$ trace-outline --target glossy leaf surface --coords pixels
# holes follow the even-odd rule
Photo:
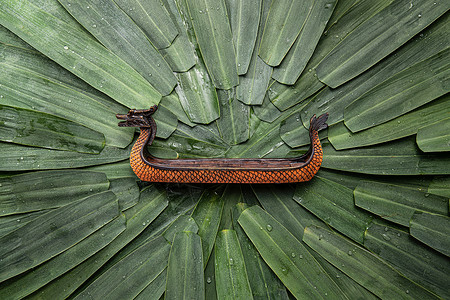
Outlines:
[[[366,70],[397,48],[438,18],[450,8],[450,4],[444,1],[434,2],[420,2],[414,3],[405,0],[403,1],[393,1],[386,7],[370,18],[363,24],[351,33],[335,48],[329,53],[319,65],[317,69],[318,76],[320,80],[334,88],[338,86]],[[382,43],[385,47],[379,47]],[[401,26],[402,30],[398,30]]]
[[[3,25],[15,33],[38,50],[96,88],[110,96],[120,103],[130,107],[139,105],[146,108],[149,104],[157,104],[161,96],[144,78],[127,64],[105,48],[75,22],[65,10],[58,10],[62,16],[57,16],[50,14],[30,1],[22,0],[17,2],[3,2],[0,11]],[[51,40],[42,39],[41,36],[47,36]],[[21,18],[16,18],[14,14],[20,14]]]
[[[0,136],[1,140],[24,145],[41,147],[59,150],[74,151],[88,153],[98,153],[103,149],[105,141],[104,136],[100,133],[78,124],[52,115],[41,113],[35,111],[0,105]]]
[[[420,282],[426,288],[446,299],[450,291],[446,286],[449,279],[449,274],[450,264],[447,257],[436,252],[416,241],[406,232],[397,229],[376,224],[371,224],[365,235],[364,246],[371,251],[378,255],[411,279],[416,282]],[[423,270],[420,275],[415,271],[419,269]]]
[[[303,239],[305,243],[338,268],[347,274],[354,280],[368,289],[377,296],[383,298],[414,298],[418,297],[433,298],[432,294],[404,277],[397,271],[373,254],[339,235],[328,230],[318,227],[307,227]]]
[[[112,192],[104,192],[67,205],[43,215],[33,220],[24,226],[0,238],[2,245],[1,254],[3,258],[0,276],[1,281],[10,278],[34,267],[44,262],[68,249],[103,226],[114,218],[118,216],[118,205],[116,197]],[[51,243],[47,242],[57,237],[59,238],[59,243]],[[27,240],[27,247],[20,247],[20,251],[16,249]],[[60,218],[62,213],[65,218]],[[66,226],[62,226],[61,222],[63,222]],[[93,207],[96,210],[90,211]],[[91,204],[95,202],[95,207]]]
[[[180,232],[175,235],[170,252],[168,265],[166,289],[165,293],[166,297],[173,299],[204,299],[203,262],[201,238],[193,232]]]
[[[412,217],[410,223],[410,231],[411,235],[417,239],[433,248],[438,251],[448,256],[450,255],[449,251],[450,237],[448,224],[450,223],[450,219],[448,216],[432,214],[428,213],[420,212],[416,212]]]
[[[264,33],[262,38],[259,52],[259,56],[270,66],[278,66],[281,62],[290,48],[297,38],[307,19],[314,1],[304,1],[283,0],[279,1],[272,1],[270,9],[264,29]]]
[[[117,4],[110,0],[95,1],[83,0],[74,3],[66,0],[58,0],[75,19],[103,45],[119,57],[133,68],[155,88],[160,94],[165,95],[170,94],[176,83],[176,80],[167,63],[160,54],[153,46],[139,28],[121,8]]]
[[[100,173],[86,171],[64,170],[58,171],[46,171],[22,174],[8,177],[0,178],[0,215],[4,215],[17,214],[60,207],[77,201],[81,199],[99,192],[106,191],[109,187],[109,183],[105,175]]]
[[[64,136],[36,131],[30,143],[0,134],[0,246],[5,276],[0,281],[0,299],[114,298],[125,299],[201,298],[306,299],[419,299],[448,298],[448,201],[449,193],[447,53],[450,45],[448,4],[444,1],[374,0],[249,1],[111,0],[73,2],[64,0],[0,1],[0,105],[31,113],[14,118],[14,124],[31,124],[45,114],[79,128]],[[308,152],[310,117],[328,112],[329,130],[319,131],[324,151],[322,167],[312,181],[282,185],[165,184],[141,182],[131,169],[129,155],[140,129],[119,127],[115,115],[156,104],[160,107],[155,115],[158,135],[148,149],[153,156],[171,159],[196,158],[273,158],[296,157]],[[98,192],[111,195],[111,201],[103,206]],[[16,256],[25,251],[36,260]],[[352,109],[361,116],[347,114]]]
[[[306,296],[308,297],[321,298],[320,293],[331,295],[338,298],[345,298],[339,289],[318,264],[303,245],[280,224],[267,213],[263,211],[260,207],[254,206],[244,211],[239,218],[239,223],[242,227],[263,258],[286,286],[292,294],[298,297]],[[316,289],[314,289],[310,282],[315,282]]]
[[[120,8],[130,16],[137,25],[141,28],[157,49],[161,49],[169,47],[174,41],[178,34],[176,26],[172,20],[166,7],[157,1],[144,1],[134,0],[130,1],[119,0],[114,1]]]
[[[218,233],[216,244],[215,257],[216,290],[217,288],[218,299],[225,299],[229,297],[236,299],[253,299],[252,293],[248,279],[244,258],[241,249],[235,230],[223,230]]]
[[[207,0],[199,1],[186,1],[194,30],[203,57],[209,72],[213,79],[215,86],[220,89],[228,89],[238,84],[238,79],[236,62],[236,58],[233,45],[230,25],[229,20],[226,15],[226,9],[224,0],[215,1]]]
[[[361,181],[354,191],[355,204],[360,207],[386,219],[404,226],[409,226],[409,222],[411,218],[416,211],[425,211],[444,215],[448,215],[448,199],[413,189],[394,185],[367,181]]]

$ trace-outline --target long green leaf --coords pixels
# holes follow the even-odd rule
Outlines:
[[[445,96],[436,100],[413,111],[382,124],[367,129],[353,134],[342,122],[336,124],[329,127],[328,133],[328,137],[334,148],[338,150],[353,148],[381,143],[415,134],[422,131],[420,138],[416,139],[421,141],[429,135],[432,137],[434,131],[440,137],[438,129],[442,130],[442,136],[450,130],[445,130],[445,119],[448,118],[448,111],[446,111],[450,104],[450,96]],[[437,123],[434,130],[425,132],[422,130],[433,123]],[[422,145],[418,142],[419,147]]]
[[[306,128],[303,125],[300,118],[299,113],[296,113],[281,122],[280,131],[280,135],[282,140],[289,146],[294,148],[302,146],[309,145],[311,141],[310,140],[309,130],[308,129],[310,125],[309,122]],[[328,130],[323,130],[319,133],[319,137],[321,140],[328,136]]]
[[[233,230],[224,230],[219,232],[217,238],[215,246],[215,268],[216,286],[218,299],[253,299],[252,293],[248,278],[244,259],[239,241],[235,231]]]
[[[86,171],[76,170],[62,170],[60,171],[46,171],[29,173],[8,177],[0,178],[0,215],[5,215],[16,214],[60,207],[77,201],[88,196],[107,190],[110,186],[105,174]]]
[[[450,117],[445,119],[437,122],[428,126],[420,128],[417,133],[417,144],[422,151],[427,152],[431,152],[450,151]]]
[[[304,228],[311,225],[323,226],[325,224],[293,200],[295,189],[292,187],[281,187],[257,185],[251,187],[252,188],[259,202],[265,210],[279,222],[295,237],[299,240],[302,239]]]
[[[270,9],[264,29],[264,33],[261,42],[259,51],[259,55],[269,66],[278,66],[281,62],[293,44],[303,28],[314,2],[313,0],[303,1],[282,0],[278,1],[272,1]]]
[[[359,209],[354,205],[353,198],[353,193],[351,189],[332,181],[322,178],[317,177],[305,184],[298,184],[294,196],[295,200],[330,226],[338,230],[358,243],[362,244],[365,230],[372,220],[372,216],[368,213]]]
[[[182,106],[190,121],[197,123],[207,124],[220,117],[218,96],[214,87],[211,82],[208,74],[203,62],[199,61],[195,66],[186,72],[176,74],[179,82],[175,89],[179,97]]]
[[[450,29],[450,16],[446,14],[402,46],[391,55],[384,59],[362,74],[335,89],[325,88],[310,101],[302,117],[304,124],[306,125],[311,114],[315,114],[319,115],[326,112],[330,114],[328,121],[329,125],[334,124],[344,119],[344,108],[366,93],[395,75],[433,56],[449,47],[450,39],[447,33]],[[376,102],[384,100],[378,98]],[[333,26],[330,31],[334,28]]]
[[[250,1],[246,0],[236,0],[231,7],[227,7],[230,12],[229,16],[230,22],[236,54],[237,70],[239,75],[247,74],[247,72],[255,45],[260,21],[260,17],[262,2],[262,0],[254,0]]]
[[[170,111],[176,116],[178,120],[191,127],[193,127],[197,124],[191,122],[184,110],[179,98],[175,92],[173,92],[169,95],[163,97],[159,105],[160,106],[164,107]]]
[[[293,295],[297,298],[319,299],[328,296],[334,299],[345,299],[345,297],[334,282],[327,275],[322,268],[303,245],[278,222],[266,212],[258,206],[254,206],[243,211],[238,220],[247,235],[255,246],[262,257]]]
[[[253,187],[259,201],[265,210],[269,213],[289,231],[294,236],[301,241],[305,227],[313,225],[318,226],[325,226],[325,224],[312,214],[305,209],[295,203],[292,198],[294,190],[282,186],[269,188],[257,185]],[[309,251],[325,270],[331,278],[348,298],[356,297],[357,294],[364,298],[371,298],[371,294],[325,260],[318,255],[313,251]]]
[[[51,115],[30,110],[0,105],[0,140],[25,145],[61,150],[67,150],[88,153],[98,153],[103,149],[105,142],[104,136],[100,133],[79,124]]]
[[[192,68],[196,63],[196,58],[193,52],[193,48],[186,35],[178,35],[171,45],[167,48],[161,49],[159,51],[165,60],[169,65],[174,72],[185,72]]]
[[[152,186],[142,191],[139,203],[131,208],[125,211],[124,214],[127,220],[126,226],[126,230],[124,231],[106,247],[88,259],[71,270],[37,291],[30,298],[39,299],[62,299],[66,298],[70,295],[78,288],[101,267],[126,245],[135,238],[167,207],[168,203],[166,195]]]
[[[392,0],[361,0],[356,2],[353,0],[341,0],[336,4],[335,13],[341,11],[342,7],[345,8],[351,7],[347,11],[334,21],[332,26],[325,31],[316,48],[313,55],[296,83],[292,86],[284,85],[276,82],[271,86],[271,90],[269,94],[271,100],[280,110],[284,110],[297,104],[314,94],[324,87],[324,84],[318,80],[316,73],[317,66],[326,55],[346,36],[367,20],[371,16],[389,4]],[[348,5],[349,1],[355,5]],[[332,18],[336,15],[333,13]]]
[[[16,35],[6,28],[4,26],[0,25],[0,41],[2,44],[9,45],[13,46],[30,50],[35,50],[30,45],[21,39]]]
[[[124,178],[113,179],[113,180],[109,179],[110,181],[110,190],[114,192],[118,198],[119,206],[120,210],[123,211],[130,208],[138,203],[140,195],[139,188],[136,182],[135,178],[124,177]]]
[[[162,272],[139,294],[133,299],[145,300],[153,298],[158,299],[164,294],[166,281],[167,272],[167,268]]]
[[[16,280],[10,280],[0,285],[0,297],[3,299],[16,299],[25,297],[46,284],[84,261],[106,246],[122,232],[126,229],[125,222],[125,217],[121,216],[113,220],[77,244],[57,256],[33,269],[32,271],[26,273]]]
[[[250,107],[240,102],[236,97],[236,92],[234,88],[230,90],[219,90],[218,93],[221,111],[221,118],[217,120],[218,127],[224,141],[233,145],[245,142],[249,139],[249,119]]]
[[[168,0],[177,4],[177,13],[180,17],[180,31],[184,30],[187,37],[195,50],[195,66],[186,72],[176,74],[179,83],[176,89],[177,94],[185,112],[192,122],[206,124],[211,122],[219,117],[219,104],[213,81],[213,75],[208,74],[208,70],[203,60],[193,27],[192,21],[189,15],[189,11],[186,0]],[[171,3],[171,7],[175,5]],[[175,8],[171,10],[175,12]]]
[[[170,254],[167,269],[167,280],[165,294],[166,299],[205,299],[203,265],[204,260],[202,254],[202,241],[199,235],[192,232],[180,232],[175,235],[170,252]]]
[[[327,179],[333,181],[353,190],[357,187],[360,182],[365,180],[368,181],[377,181],[383,183],[392,184],[413,189],[420,191],[426,191],[429,185],[432,181],[433,177],[417,176],[376,176],[363,174],[342,172],[340,171],[325,169],[320,169],[316,176],[318,177]]]
[[[168,150],[173,150],[176,154],[175,158],[212,157],[223,157],[229,147],[223,141],[219,144],[215,143],[218,142],[215,136],[205,128],[195,127],[196,131],[188,129],[188,133],[194,134],[191,136],[186,136],[183,131],[187,129],[179,124],[177,129],[171,137],[166,140],[155,140],[153,144],[154,146],[163,148],[162,154],[165,158],[169,154]],[[204,134],[203,137],[197,134]],[[209,139],[213,137],[213,140]],[[168,158],[174,158],[173,156]]]
[[[266,122],[271,123],[277,119],[281,114],[281,113],[272,103],[269,98],[267,94],[266,94],[263,101],[262,105],[258,105],[252,106],[253,111],[258,118],[262,121]]]
[[[156,136],[162,138],[167,138],[176,130],[178,121],[176,115],[175,115],[169,110],[163,106],[159,106],[157,111],[154,115],[154,119],[157,124],[157,127]]]
[[[180,232],[187,231],[195,233],[199,232],[198,231],[198,226],[195,221],[191,216],[185,215],[181,215],[167,227],[162,234],[166,239],[169,243],[172,243],[176,234]]]
[[[240,185],[227,184],[225,189],[222,195],[224,202],[224,206],[221,218],[221,223],[219,226],[219,230],[232,229],[236,230],[237,232],[235,224],[237,221],[234,210],[236,209],[236,205],[244,201],[243,198],[243,193]]]
[[[220,89],[228,89],[238,84],[238,79],[236,61],[230,25],[225,6],[224,0],[215,1],[209,0],[186,1],[194,30],[206,66],[210,75],[213,79],[215,86]]]
[[[419,284],[434,292],[443,298],[448,298],[450,294],[450,289],[447,284],[450,279],[450,262],[447,257],[436,252],[411,238],[406,232],[390,227],[380,225],[373,223],[367,230],[365,235],[364,246],[372,252],[376,254],[393,266],[409,278]]]
[[[338,171],[322,168],[321,168],[316,175],[318,177],[326,179],[333,181],[353,190],[359,183],[362,180],[371,178],[370,175],[366,175],[353,173],[349,173]]]
[[[287,53],[280,65],[273,71],[272,77],[281,83],[291,85],[295,83],[300,76],[309,60],[310,59],[326,25],[334,10],[337,1],[327,1],[324,5],[323,1],[315,0],[312,5],[303,27],[295,42]]]
[[[323,268],[325,271],[331,278],[339,287],[347,297],[349,299],[374,299],[380,299],[365,288],[352,279],[346,274],[334,266],[326,260],[316,252],[309,248],[310,252]]]
[[[112,180],[122,178],[132,178],[136,180],[138,180],[137,176],[135,174],[131,168],[130,163],[128,160],[124,160],[126,161],[121,161],[116,163],[106,164],[86,168],[86,169],[91,171],[104,173],[107,176],[108,180]]]
[[[126,108],[120,105],[105,95],[98,92],[88,85],[65,70],[60,66],[37,52],[0,44],[0,53],[4,58],[0,63],[0,79],[2,86],[0,97],[1,104],[35,110],[58,116],[83,125],[101,133],[105,136],[107,145],[124,147],[130,143],[132,128],[119,128],[114,114],[126,112]]]
[[[303,241],[314,250],[331,263],[361,285],[382,299],[431,299],[435,298],[432,294],[418,285],[404,277],[397,271],[376,256],[372,253],[329,230],[317,227],[307,227],[304,234]]]
[[[317,74],[320,80],[326,84],[334,88],[349,80],[365,71],[399,47],[442,15],[450,8],[450,4],[445,1],[430,1],[413,3],[408,0],[403,0],[399,1],[393,1],[385,8],[367,20],[360,26],[353,31],[321,61],[317,68]]]
[[[448,177],[439,177],[432,180],[428,187],[428,192],[431,193],[442,196],[450,198],[450,178]]]
[[[119,8],[112,0],[93,1],[89,0],[81,0],[74,3],[67,0],[58,0],[75,19],[101,43],[133,68],[153,86],[160,94],[165,95],[170,94],[176,83],[176,79],[167,63],[162,57],[139,28],[124,11]]]
[[[189,214],[188,211],[192,211],[198,202],[203,190],[187,185],[181,185],[177,186],[172,186],[168,192],[166,197],[168,202],[167,206],[148,227],[147,227],[134,239],[116,255],[115,259],[119,260],[122,257],[130,253],[143,244],[159,235],[171,235],[170,231],[172,230],[176,233],[174,228],[170,229],[179,217],[185,214]],[[198,232],[198,226],[191,229]]]
[[[137,212],[141,210],[147,212],[149,218],[144,219],[140,218],[142,227],[137,236],[134,236],[132,240],[127,244],[122,246],[118,253],[101,268],[102,273],[108,270],[121,260],[126,256],[144,244],[154,239],[157,235],[153,234],[149,237],[143,238],[146,232],[151,229],[153,221],[166,209],[161,205],[165,205],[165,201],[169,201],[167,195],[161,187],[157,185],[151,184],[145,187],[142,191],[138,203],[123,212],[128,216],[136,215],[140,216],[141,212]],[[153,207],[156,210],[150,214],[148,211]],[[91,279],[88,283],[92,282]],[[133,235],[133,232],[129,233]],[[139,220],[134,221],[138,222]]]
[[[269,84],[272,72],[272,67],[266,64],[258,55],[261,40],[263,33],[264,25],[266,21],[270,6],[271,1],[267,0],[263,0],[261,4],[261,9],[259,27],[257,37],[247,72],[239,77],[239,85],[236,87],[237,97],[242,103],[253,105],[258,105],[262,104]]]
[[[16,215],[14,215],[4,216],[0,217],[0,236],[6,235],[7,234],[23,226],[31,221],[36,218],[44,214],[49,212],[51,210],[39,210],[41,211],[36,211],[34,212]]]
[[[30,1],[26,0],[0,2],[0,19],[1,24],[16,34],[35,48],[56,62],[94,87],[110,96],[118,102],[130,107],[140,107],[144,108],[159,102],[161,95],[138,73],[127,64],[99,43],[76,23],[67,13],[64,17],[57,17],[47,12]]]
[[[99,277],[74,299],[84,299],[88,297],[114,299],[129,299],[135,297],[166,268],[169,254],[170,245],[162,236],[145,244],[128,255]]]
[[[46,261],[68,249],[82,240],[103,226],[114,218],[119,215],[118,205],[116,196],[111,192],[104,192],[85,198],[81,200],[67,205],[43,215],[33,220],[24,226],[0,238],[2,263],[0,267],[0,281],[3,281],[32,268]],[[58,243],[51,242],[57,239]]]
[[[114,0],[114,1],[144,32],[157,49],[161,49],[169,47],[177,36],[178,32],[176,26],[172,20],[167,9],[160,1],[120,0]]]
[[[449,211],[447,198],[427,193],[422,191],[390,184],[379,183],[372,181],[361,181],[354,191],[355,205],[380,216],[385,219],[405,226],[409,226],[409,222],[415,211],[422,211],[440,214],[444,215],[448,215]]]
[[[238,223],[238,219],[240,215],[248,206],[243,203],[239,203],[234,207],[232,216],[233,220],[233,227],[237,235],[244,260],[246,271],[252,294],[254,299],[288,299],[288,295],[285,287],[269,267],[263,260],[254,246],[239,224]]]
[[[224,205],[224,202],[221,196],[215,191],[209,190],[205,190],[198,202],[196,207],[191,216],[194,219],[198,226],[198,235],[202,238],[203,256],[203,262],[206,267],[210,255],[212,251],[220,223]]]
[[[397,74],[365,94],[346,107],[344,113],[344,123],[353,133],[385,122],[414,109],[435,99],[450,92],[450,82],[448,79],[450,76],[450,48],[447,49]]]
[[[330,145],[324,145],[324,159],[322,163],[322,167],[338,170],[369,174],[388,175],[438,175],[449,174],[450,170],[450,159],[447,155],[431,154],[423,154],[417,147],[414,140],[408,138],[367,148],[360,148],[347,150],[337,151]]]
[[[190,40],[181,16],[176,3],[175,0],[162,0],[162,2],[168,11],[171,18],[177,29],[178,35],[169,47],[159,50],[160,52],[171,67],[173,71],[178,72],[185,72],[187,71],[196,64],[197,58],[195,54],[194,48]]]
[[[0,160],[2,161],[2,165],[0,165],[0,170],[7,171],[33,170],[58,169],[80,167],[95,165],[123,160],[129,158],[129,148],[124,149],[120,149],[112,147],[105,147],[100,154],[89,154],[66,151],[52,150],[40,148],[30,147],[0,142]]]
[[[428,213],[422,212],[415,212],[410,221],[410,234],[415,238],[431,247],[440,252],[450,257],[450,218],[447,216]]]
[[[205,288],[205,299],[212,300],[218,300],[217,295],[215,277],[215,263],[214,250],[211,254],[210,258],[205,268],[204,276]]]

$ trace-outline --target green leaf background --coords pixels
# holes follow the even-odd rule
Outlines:
[[[450,221],[449,212],[450,182],[450,22],[450,1],[388,0],[149,0],[6,0],[0,2],[0,299],[62,299],[66,298],[149,299],[450,299]],[[287,157],[306,152],[309,121],[312,114],[330,113],[329,129],[320,134],[324,148],[323,167],[311,182],[285,185],[183,185],[140,182],[129,167],[128,156],[138,130],[117,127],[116,113],[124,113],[131,108],[143,109],[157,103],[160,108],[155,116],[158,126],[157,137],[150,150],[154,155],[169,158],[232,157]]]

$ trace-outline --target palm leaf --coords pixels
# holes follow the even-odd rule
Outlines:
[[[174,298],[223,299],[231,298],[266,299],[314,298],[371,299],[449,298],[448,277],[450,166],[448,84],[449,45],[449,6],[447,1],[367,0],[312,1],[270,0],[164,0],[154,1],[132,0],[73,1],[59,0],[0,1],[0,299],[128,298],[147,299]],[[288,185],[217,185],[161,184],[140,182],[132,171],[128,159],[136,130],[118,127],[115,113],[126,113],[128,108],[144,109],[159,103],[155,118],[158,125],[157,136],[149,151],[156,156],[170,158],[231,157],[284,157],[307,152],[309,120],[313,114],[330,113],[329,130],[319,134],[324,148],[323,167],[311,182]]]

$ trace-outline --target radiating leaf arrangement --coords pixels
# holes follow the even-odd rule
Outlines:
[[[412,0],[79,0],[7,0],[0,3],[0,298],[76,299],[290,299],[419,299],[450,298],[450,220],[449,215],[450,169],[450,2],[445,0],[426,1]],[[329,130],[321,133],[324,149],[323,167],[311,182],[288,185],[164,185],[138,182],[127,161],[136,131],[118,127],[115,113],[124,113],[130,108],[144,109],[159,103],[157,138],[150,150],[156,156],[170,158],[197,157],[288,157],[304,152],[309,141],[307,129],[311,115],[329,112]]]

